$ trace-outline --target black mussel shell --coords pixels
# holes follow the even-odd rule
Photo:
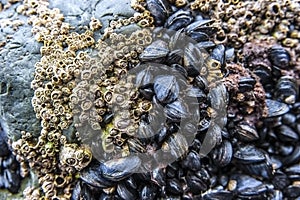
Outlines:
[[[220,62],[222,66],[224,65],[225,61],[225,49],[224,45],[220,44],[216,46],[213,50],[210,56],[211,56],[211,58],[216,60]]]
[[[223,167],[227,165],[231,162],[233,154],[232,143],[227,140],[223,140],[223,141],[220,146],[216,146],[212,152],[212,159],[217,166]]]
[[[289,109],[288,105],[274,100],[268,99],[266,99],[266,103],[268,110],[268,117],[273,117],[280,116],[288,112],[289,110]]]
[[[200,194],[202,190],[203,191],[207,190],[207,184],[200,178],[192,174],[188,175],[187,176],[187,184],[189,188],[190,191],[194,194]]]
[[[124,181],[120,183],[117,186],[117,192],[119,196],[123,199],[131,199],[133,200],[138,198],[138,191],[136,189],[132,188],[127,184]]]
[[[201,68],[202,68],[204,63],[204,59],[200,49],[198,47],[191,43],[188,43],[188,44],[185,49],[184,52],[183,60],[184,66],[186,69],[188,73],[188,76],[193,77],[195,77],[199,75],[200,73]]]
[[[0,126],[0,149],[1,149],[0,153],[0,157],[4,157],[10,155],[11,153],[7,144],[7,137],[5,132]]]
[[[145,48],[145,49],[141,54],[139,57],[141,61],[145,61],[145,62],[149,61],[156,62],[160,62],[165,61],[166,58],[169,52],[168,45],[165,41],[161,40],[156,40],[151,44]]]
[[[282,125],[278,127],[275,130],[275,132],[278,137],[281,141],[288,142],[298,141],[299,137],[299,136],[293,129],[288,126],[284,125]]]
[[[177,195],[182,194],[183,192],[182,186],[181,185],[178,179],[174,178],[175,179],[168,179],[167,182],[166,187],[166,191],[172,194]]]
[[[200,157],[198,153],[194,151],[190,151],[186,157],[182,161],[182,167],[185,168],[189,170],[196,171],[200,169],[201,168],[201,164]]]
[[[158,75],[154,80],[154,89],[155,95],[158,101],[164,104],[166,104],[170,103],[174,101],[178,98],[179,92],[179,86],[177,82],[176,77],[171,75]]]
[[[259,136],[257,131],[255,127],[256,126],[251,125],[247,123],[239,123],[236,128],[237,134],[240,139],[244,141],[253,141],[259,139]]]
[[[164,169],[160,168],[158,168],[154,169],[151,173],[151,178],[152,182],[159,186],[160,187],[165,186],[166,184],[166,172],[165,174]]]
[[[244,92],[253,90],[254,86],[256,82],[254,78],[250,77],[241,77],[239,80],[239,90],[240,92]]]
[[[217,189],[218,190],[213,190],[203,195],[203,200],[232,200],[233,198],[234,197],[232,192],[227,190]]]
[[[150,83],[139,87],[139,91],[142,96],[147,100],[151,101],[152,100],[154,95],[155,95],[153,85],[153,83]]]
[[[13,171],[9,169],[4,169],[3,174],[3,178],[4,188],[8,189],[11,193],[17,193],[20,187],[21,183],[21,178],[19,172],[20,171]]]
[[[103,165],[103,164],[97,161],[92,161],[89,166],[81,171],[80,175],[80,179],[86,183],[95,187],[102,188],[113,186],[115,183],[109,180],[108,180],[102,176],[101,165]]]
[[[171,15],[167,20],[165,24],[165,28],[167,28],[173,30],[178,30],[185,27],[191,23],[193,19],[193,16],[192,16],[190,11],[178,10],[178,11]]]
[[[210,101],[211,105],[212,108],[218,111],[222,111],[226,109],[228,101],[228,93],[226,88],[225,85],[221,84],[218,84],[216,87],[212,88],[209,92],[208,97]]]
[[[157,187],[153,184],[149,184],[151,185],[145,185],[142,189],[141,193],[140,194],[140,199],[143,200],[152,200],[156,199],[157,193]]]
[[[235,149],[234,158],[238,160],[238,162],[245,163],[243,164],[248,164],[260,162],[265,161],[266,158],[265,157],[264,152],[263,152],[259,149],[252,145],[248,145],[240,147],[237,149]]]
[[[166,105],[164,110],[165,116],[169,119],[174,122],[179,122],[184,119],[186,119],[189,115],[189,111],[187,107],[182,101],[178,100],[175,101]]]
[[[146,1],[147,5],[147,8],[150,12],[152,16],[153,16],[155,21],[154,22],[155,26],[163,26],[165,22],[171,11],[171,7],[168,1],[166,0],[148,0]]]
[[[135,156],[127,156],[129,157],[120,158],[107,161],[101,165],[100,166],[102,173],[103,177],[111,181],[118,181],[123,180],[123,179],[128,177],[136,171],[141,165],[141,161],[139,157]]]
[[[291,59],[291,58],[287,50],[286,50],[281,46],[272,46],[268,51],[269,58],[273,65],[277,66],[281,68],[286,68],[288,65]]]

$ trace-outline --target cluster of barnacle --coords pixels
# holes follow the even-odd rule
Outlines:
[[[225,42],[229,45],[238,49],[243,46],[246,42],[255,38],[258,39],[264,38],[267,40],[273,40],[280,43],[284,46],[289,47],[294,47],[298,46],[299,32],[298,34],[299,24],[299,12],[300,10],[299,1],[281,0],[283,1],[241,1],[231,0],[233,1],[195,1],[196,6],[192,4],[194,8],[202,9],[203,2],[213,8],[209,10],[211,12],[212,18],[218,20],[220,23],[221,28],[216,36],[216,41],[224,43]]]
[[[45,43],[40,49],[42,56],[41,61],[36,63],[34,77],[31,86],[34,90],[34,96],[32,99],[32,104],[37,118],[41,120],[41,133],[36,137],[31,134],[24,131],[20,139],[14,142],[12,146],[19,162],[21,163],[22,171],[22,177],[27,176],[29,170],[33,170],[38,176],[38,181],[42,188],[28,188],[26,191],[26,198],[38,198],[43,196],[47,198],[70,198],[72,186],[77,172],[88,165],[92,157],[90,150],[82,145],[72,143],[72,132],[69,128],[73,121],[73,114],[69,103],[69,99],[76,84],[75,79],[76,75],[80,73],[83,61],[82,54],[76,55],[76,51],[89,47],[95,44],[92,31],[101,28],[101,23],[95,19],[91,19],[90,27],[92,30],[88,30],[82,34],[70,33],[70,25],[63,21],[63,16],[58,9],[49,9],[47,1],[34,0],[26,1],[18,7],[17,12],[31,17],[27,20],[33,26],[32,31],[37,41]]]
[[[147,45],[151,42],[150,31],[146,30],[135,31],[128,37],[122,34],[111,34],[109,41],[99,41],[96,46],[97,58],[93,58],[86,54],[81,53],[84,64],[81,70],[76,76],[76,85],[70,97],[70,105],[73,111],[74,119],[74,125],[77,129],[79,138],[83,143],[88,144],[96,138],[103,141],[101,147],[91,145],[94,154],[101,149],[109,153],[114,150],[113,143],[121,147],[124,142],[121,135],[132,135],[135,130],[136,124],[134,120],[127,120],[133,118],[133,113],[129,113],[129,110],[134,110],[133,105],[135,104],[135,93],[130,84],[122,83],[121,78],[126,75],[128,70],[138,63],[138,54],[143,50],[145,45]],[[125,106],[132,106],[128,108]]]

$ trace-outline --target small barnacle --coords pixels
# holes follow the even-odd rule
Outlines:
[[[81,104],[81,109],[84,111],[89,110],[93,105],[93,104],[90,100],[86,99],[88,100],[84,100]]]
[[[60,175],[55,175],[54,182],[54,186],[59,187],[57,188],[61,188],[64,187],[67,183],[68,185],[68,179],[62,174],[58,174]]]
[[[62,94],[63,93],[59,90],[54,90],[51,94],[51,100],[56,100],[60,98]]]
[[[76,82],[73,80],[71,82],[70,80],[67,84],[67,87],[72,91],[76,86]]]
[[[49,126],[48,120],[47,122],[45,119],[42,119],[41,122],[41,127],[44,128],[48,128]],[[37,117],[38,120],[40,117],[40,115],[35,116]]]
[[[40,112],[39,115],[40,115],[42,119],[46,120],[50,119],[50,114],[48,109],[47,108],[43,108]]]
[[[20,139],[12,143],[12,148],[16,151],[20,150],[24,142],[22,139]]]
[[[84,80],[89,80],[91,78],[91,74],[92,75],[90,70],[83,70],[81,73],[81,79]]]
[[[299,40],[298,39],[286,38],[282,41],[283,46],[289,47],[293,48],[296,47],[299,42]]]
[[[89,24],[91,30],[94,31],[95,31],[102,28],[102,25],[100,21],[94,17],[91,17],[91,22]]]
[[[45,158],[49,156],[50,157],[54,156],[55,154],[55,150],[54,146],[52,142],[47,142],[49,143],[46,143],[44,147],[45,149],[45,156],[44,154]]]
[[[89,164],[92,158],[92,154],[90,150],[86,147],[80,147],[76,144],[75,143],[71,144],[65,144],[62,148],[60,152],[60,163],[63,165],[74,167],[79,171],[85,167]],[[78,155],[81,154],[80,156]],[[80,159],[77,158],[79,157]]]
[[[44,91],[44,89],[42,88],[37,88],[34,92],[35,97],[39,98],[40,97],[45,94]]]
[[[80,123],[84,123],[88,121],[89,117],[89,114],[85,112],[81,112],[80,116],[79,114],[79,119]]]
[[[71,90],[67,87],[62,87],[61,90],[62,94],[65,95],[71,95],[72,94]]]
[[[138,110],[141,112],[149,112],[152,108],[152,103],[149,101],[145,100],[138,103]]]
[[[83,88],[78,88],[77,90],[73,91],[75,96],[77,97],[78,101],[82,101],[86,99],[88,95],[88,92]]]

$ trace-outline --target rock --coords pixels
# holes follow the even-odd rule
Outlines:
[[[41,44],[37,43],[31,33],[31,27],[26,22],[27,17],[21,16],[17,16],[15,10],[19,3],[13,5],[8,9],[0,12],[0,20],[6,19],[7,16],[11,16],[10,20],[22,19],[24,21],[24,25],[19,26],[17,30],[15,30],[9,26],[0,29],[0,32],[3,32],[1,39],[5,39],[5,45],[0,50],[0,61],[1,65],[0,72],[0,88],[1,86],[0,95],[0,119],[2,123],[5,123],[8,128],[8,137],[14,140],[19,138],[23,129],[36,134],[40,132],[40,122],[35,118],[35,114],[31,105],[31,99],[33,95],[33,90],[31,90],[30,85],[33,78],[34,68],[34,64],[40,59],[39,50]]]

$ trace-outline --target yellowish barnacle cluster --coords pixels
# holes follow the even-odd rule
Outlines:
[[[273,0],[269,1],[259,0],[249,0],[245,1],[233,0],[196,0],[191,3],[191,8],[199,10],[210,15],[215,20],[220,23],[221,28],[216,35],[215,40],[216,43],[225,43],[239,50],[245,43],[257,40],[272,41],[270,42],[281,44],[285,47],[290,48],[299,49],[300,47],[299,41],[300,37],[299,29],[300,23],[300,0]]]
[[[36,188],[32,187],[27,188],[24,192],[25,199],[36,199],[40,198],[53,199],[69,199],[76,179],[76,173],[88,165],[92,158],[92,153],[90,148],[78,142],[93,131],[105,138],[108,128],[101,131],[101,125],[105,120],[105,115],[109,113],[109,107],[117,97],[117,93],[113,94],[120,79],[127,73],[128,69],[138,63],[138,56],[143,50],[145,46],[152,42],[150,30],[138,30],[129,36],[113,33],[114,29],[134,23],[138,23],[142,26],[152,26],[153,19],[147,10],[142,13],[137,13],[129,18],[110,22],[110,26],[104,30],[103,38],[110,38],[107,42],[103,40],[95,41],[93,34],[103,26],[98,19],[92,17],[86,32],[80,34],[73,31],[71,25],[65,22],[63,15],[58,8],[48,9],[49,2],[45,0],[24,0],[23,4],[17,8],[17,12],[29,17],[27,22],[32,25],[32,31],[37,41],[44,43],[40,50],[42,57],[35,65],[34,79],[31,84],[34,94],[32,104],[37,118],[41,120],[41,134],[36,138],[29,133],[24,131],[21,138],[12,144],[13,148],[18,159],[21,163],[23,178],[27,175],[30,169],[37,174],[40,187]],[[119,113],[117,117],[109,123],[114,127],[121,123],[123,113]],[[69,135],[73,126],[79,131],[77,140],[71,140]],[[87,48],[98,54],[93,57],[86,52]],[[86,125],[91,129],[80,132],[80,128]],[[126,134],[131,134],[132,130],[128,126]]]
[[[123,146],[125,140],[122,136],[126,135],[131,136],[136,130],[138,121],[130,120],[139,118],[135,111],[135,116],[128,111],[135,110],[137,95],[137,91],[132,84],[126,84],[127,79],[122,80],[126,75],[129,69],[139,63],[138,55],[143,51],[144,47],[148,45],[152,42],[151,33],[149,29],[144,29],[133,32],[130,36],[120,34],[112,33],[107,41],[97,41],[95,52],[97,53],[97,59],[93,58],[86,54],[81,53],[85,64],[81,70],[76,76],[75,84],[76,86],[70,96],[70,105],[73,111],[74,119],[74,124],[77,129],[79,138],[85,143],[89,143],[89,139],[102,137],[102,149],[106,152],[110,153],[114,151],[114,145]],[[112,122],[108,120],[112,112],[115,113]]]

